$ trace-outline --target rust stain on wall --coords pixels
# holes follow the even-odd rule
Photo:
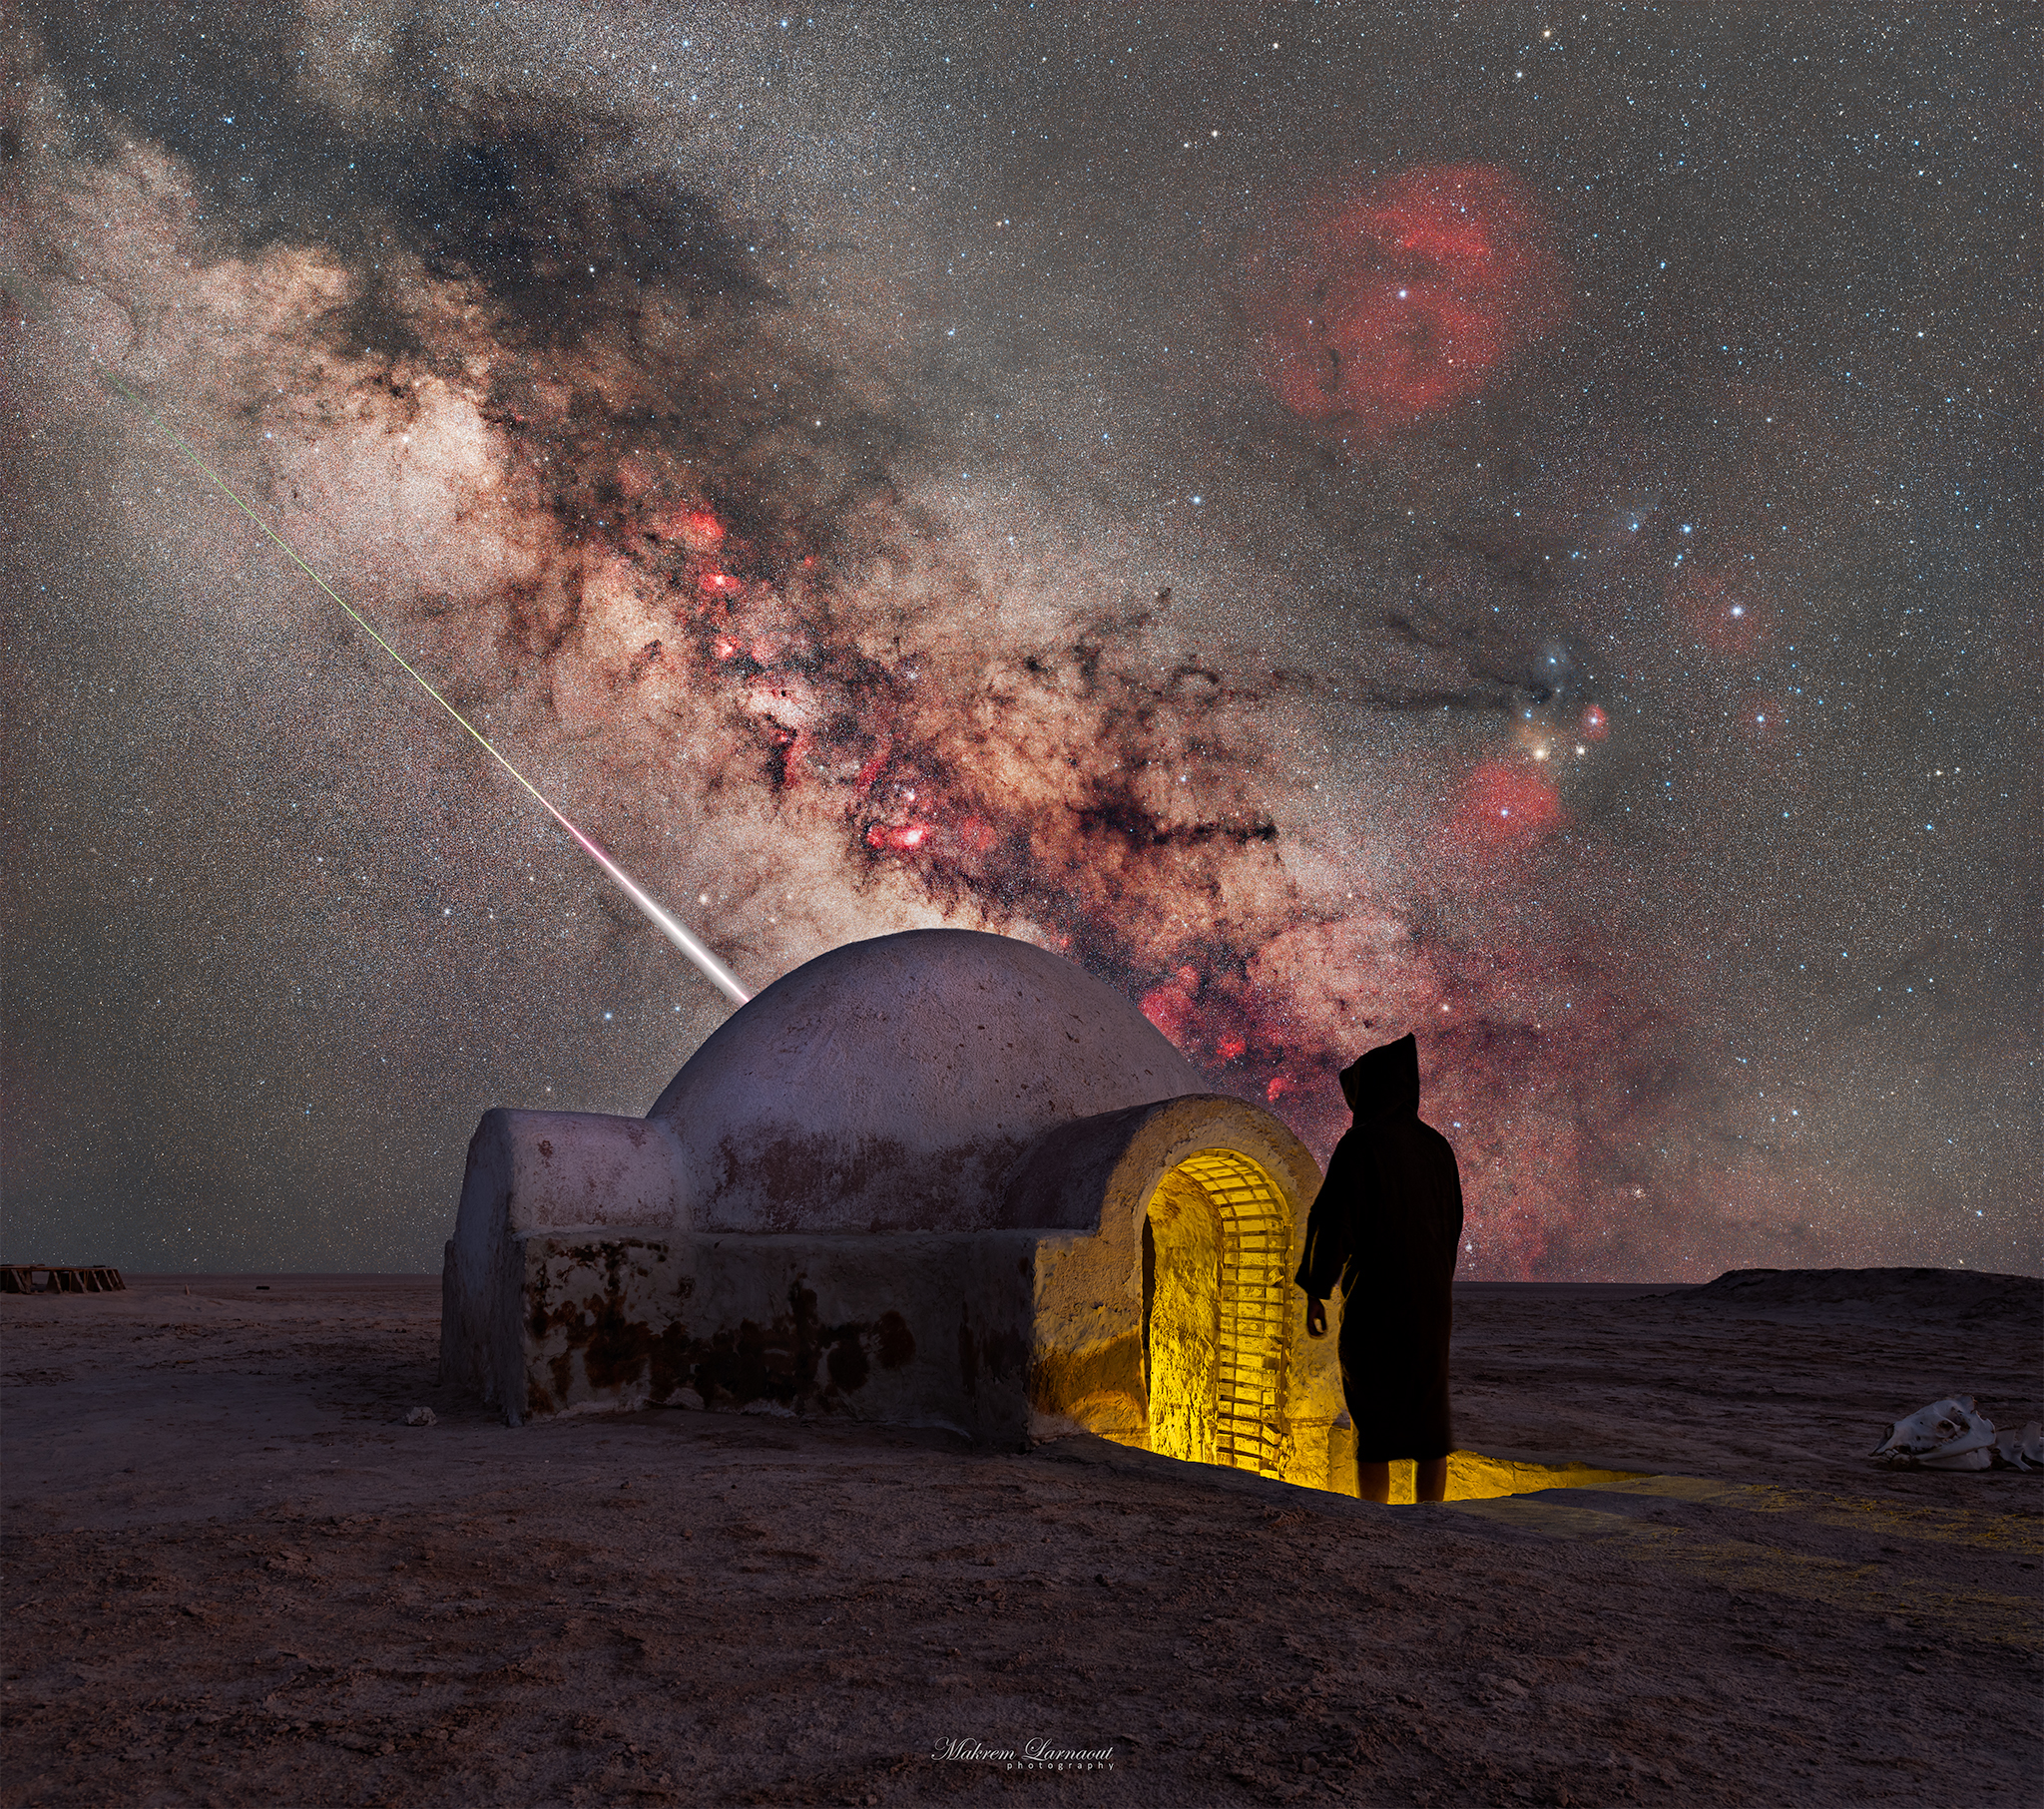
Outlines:
[[[878,1318],[878,1357],[882,1369],[897,1370],[913,1359],[916,1347],[912,1333],[899,1312],[889,1308]]]
[[[848,1331],[832,1342],[827,1359],[828,1373],[833,1384],[846,1391],[856,1390],[868,1379],[870,1367],[859,1337]]]
[[[819,1316],[816,1293],[799,1279],[789,1285],[786,1311],[764,1323],[750,1318],[716,1329],[691,1327],[680,1315],[694,1289],[693,1278],[683,1277],[674,1294],[675,1316],[660,1323],[627,1308],[628,1279],[653,1272],[631,1258],[635,1246],[605,1243],[573,1246],[562,1253],[579,1272],[601,1271],[602,1287],[554,1299],[544,1276],[527,1283],[528,1325],[534,1343],[560,1343],[546,1364],[551,1390],[536,1375],[528,1381],[528,1414],[556,1414],[571,1398],[578,1367],[592,1394],[613,1396],[644,1383],[656,1403],[692,1387],[708,1406],[741,1406],[760,1399],[790,1407],[840,1408],[869,1380],[873,1364],[895,1371],[913,1359],[917,1345],[904,1315],[891,1307],[873,1319],[827,1323]]]

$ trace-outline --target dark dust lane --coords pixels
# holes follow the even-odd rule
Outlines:
[[[1079,1440],[1023,1454],[976,1451],[938,1434],[673,1412],[505,1429],[433,1390],[430,1283],[275,1279],[61,1302],[6,1302],[9,1753],[0,1804],[907,1803],[983,1797],[1089,1802],[1932,1804],[2023,1801],[2035,1775],[2039,1558],[2033,1477],[1886,1475],[1857,1462],[1872,1399],[1927,1374],[1988,1399],[2035,1360],[2035,1323],[1942,1334],[1936,1324],[1771,1323],[1682,1302],[1523,1293],[1466,1301],[1457,1334],[1466,1445],[1625,1458],[1658,1474],[1615,1488],[1389,1511]],[[933,1758],[940,1748],[1022,1753],[1032,1738],[1075,1754],[1113,1747],[1112,1770],[1018,1771],[998,1757]],[[418,1403],[440,1414],[430,1429],[397,1423]]]

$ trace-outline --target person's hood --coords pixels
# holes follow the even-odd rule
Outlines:
[[[1369,1050],[1339,1076],[1344,1095],[1357,1121],[1397,1114],[1417,1114],[1419,1097],[1416,1037],[1409,1034],[1395,1042]]]

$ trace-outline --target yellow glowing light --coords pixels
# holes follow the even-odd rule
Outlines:
[[[1484,1500],[1565,1488],[1606,1487],[1638,1479],[1643,1473],[1608,1469],[1577,1461],[1552,1464],[1499,1458],[1459,1449],[1449,1454],[1446,1501]],[[1354,1460],[1355,1434],[1351,1427],[1338,1427],[1329,1434],[1327,1490],[1353,1497],[1359,1492]],[[1391,1461],[1388,1505],[1409,1505],[1415,1502],[1415,1464],[1410,1460]]]
[[[1159,1185],[1147,1209],[1150,1249],[1147,1327],[1150,1450],[1192,1462],[1214,1462],[1215,1350],[1219,1334],[1218,1296],[1220,1261],[1220,1228],[1203,1187],[1175,1169]]]
[[[1558,1488],[1601,1487],[1638,1480],[1643,1473],[1606,1469],[1576,1461],[1552,1465],[1496,1459],[1473,1452],[1455,1452],[1450,1455],[1446,1500],[1491,1499]]]
[[[1640,1473],[1604,1469],[1578,1462],[1551,1465],[1495,1459],[1476,1452],[1460,1451],[1450,1453],[1446,1501],[1492,1499],[1559,1488],[1599,1487],[1638,1479]],[[1390,1503],[1394,1504],[1414,1502],[1414,1466],[1407,1462],[1392,1464]]]
[[[1145,1279],[1149,1449],[1163,1455],[1278,1475],[1281,1437],[1290,1229],[1284,1194],[1257,1163],[1234,1151],[1214,1149],[1193,1156],[1163,1177],[1150,1201],[1146,1221]]]

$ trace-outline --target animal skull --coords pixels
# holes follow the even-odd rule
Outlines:
[[[2044,1425],[2032,1420],[2018,1432],[2002,1433],[1997,1441],[1995,1454],[2000,1465],[2022,1471],[2044,1470]]]
[[[1994,1449],[1991,1445],[1984,1448],[1975,1448],[1961,1452],[1941,1453],[1914,1460],[1918,1467],[1954,1471],[1978,1471],[1994,1467]]]
[[[1891,1425],[1885,1439],[1870,1456],[1897,1465],[1919,1465],[1930,1468],[1976,1470],[1992,1465],[1995,1436],[1993,1423],[1975,1411],[1974,1397],[1958,1396],[1940,1400]]]

